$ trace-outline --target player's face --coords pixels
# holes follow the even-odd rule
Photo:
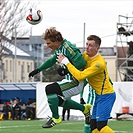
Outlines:
[[[95,42],[94,40],[87,40],[86,45],[86,53],[90,56],[88,57],[92,57],[96,55],[99,49],[99,47]]]
[[[59,48],[59,43],[57,41],[53,42],[49,39],[46,39],[45,41],[47,45],[47,47],[53,50],[55,50]]]

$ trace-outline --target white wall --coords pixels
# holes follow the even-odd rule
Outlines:
[[[121,108],[124,106],[129,106],[130,108],[130,112],[133,112],[133,83],[131,82],[114,82],[114,85],[113,85],[116,92],[116,100],[113,107],[111,114],[111,115],[114,119],[116,117],[116,113],[120,113],[121,112]],[[47,98],[45,92],[45,86],[50,83],[37,83],[36,96],[37,104],[36,108],[37,106],[37,115],[36,113],[37,118],[46,118],[47,116],[51,116],[51,112],[48,105],[47,100]],[[82,112],[80,111],[75,110],[71,110],[71,115],[83,116]],[[118,91],[120,89],[121,89],[123,93],[125,99],[130,100],[129,102],[125,101]],[[86,86],[84,96],[85,100],[87,100],[88,92],[88,88],[87,90],[88,86],[87,88]],[[78,102],[79,102],[80,98],[80,96],[78,95],[73,97],[72,98],[72,99]],[[59,111],[60,116],[62,113],[62,109],[60,106]]]
[[[122,107],[129,106],[129,112],[132,112],[133,114],[133,82],[114,82],[114,85],[113,85],[116,92],[116,100],[112,110],[112,113],[111,113],[114,118],[115,116],[116,113],[121,113],[122,111]],[[119,89],[124,93],[121,95],[120,96]]]

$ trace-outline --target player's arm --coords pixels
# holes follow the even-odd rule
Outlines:
[[[83,68],[86,64],[86,62],[83,57],[79,49],[76,47],[72,45],[73,46],[66,44],[68,43],[65,43],[63,44],[66,49],[66,55],[65,55],[74,66],[78,69],[79,69]]]
[[[29,77],[32,77],[38,73],[43,70],[47,70],[46,69],[51,67],[52,66],[56,63],[56,59],[57,57],[54,53],[53,57],[52,57],[45,62],[40,66],[31,72],[29,73]]]
[[[98,74],[100,70],[101,72],[100,68],[96,68],[95,65],[96,64],[94,64],[86,69],[85,69],[82,71],[81,71],[77,69],[76,69],[70,62],[66,64],[67,67],[69,71],[76,79],[80,81],[80,80],[84,80],[85,79],[93,76],[97,74],[97,72]]]
[[[67,52],[69,53],[68,56],[67,57],[72,64],[78,69],[81,69],[85,67],[86,63],[86,62],[83,57],[81,53],[79,53],[81,52],[77,50],[77,52],[76,50],[74,55],[68,52],[70,51]]]
[[[38,67],[39,71],[41,71],[51,67],[52,66],[56,63],[56,55],[53,56],[53,57],[49,59],[40,66]]]
[[[72,48],[66,44],[63,45],[66,47],[66,55],[65,55],[69,60],[76,68],[81,70],[82,69],[85,67],[86,63],[86,62],[83,57],[79,49],[75,48]],[[61,76],[65,76],[68,72],[68,69],[64,68],[59,68],[58,70],[58,74]]]
[[[74,65],[72,65],[68,59],[62,55],[61,55],[59,56],[58,57],[57,61],[62,63],[66,65],[69,71],[78,81],[83,80],[87,78],[91,77],[95,75],[101,71],[102,71],[103,68],[101,67],[103,66],[97,67],[96,63],[94,63],[89,67],[85,69],[82,71],[78,70]]]

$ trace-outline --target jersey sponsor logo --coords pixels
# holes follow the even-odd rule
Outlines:
[[[100,68],[100,63],[96,63],[95,67],[98,68]]]

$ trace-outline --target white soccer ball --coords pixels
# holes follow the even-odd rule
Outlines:
[[[26,18],[26,21],[31,24],[34,25],[39,24],[42,20],[43,19],[43,15],[41,11],[40,10],[36,10],[30,9],[30,11]]]

